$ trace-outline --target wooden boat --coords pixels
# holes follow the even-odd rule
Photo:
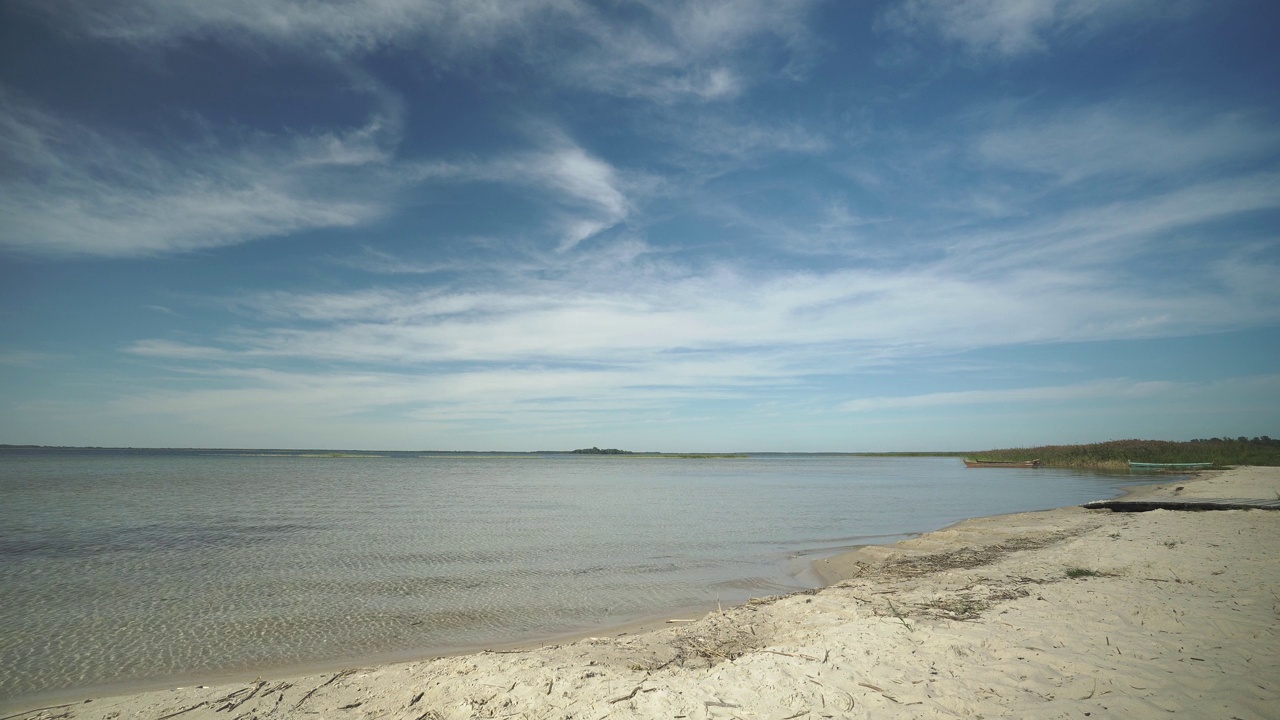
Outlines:
[[[974,460],[965,458],[963,461],[966,467],[994,467],[1017,468],[1034,468],[1041,467],[1042,463],[1039,459],[1023,461],[994,461]]]
[[[1178,470],[1187,469],[1200,469],[1212,467],[1214,463],[1210,462],[1188,463],[1151,463],[1128,461],[1129,468],[1138,469],[1174,469]]]

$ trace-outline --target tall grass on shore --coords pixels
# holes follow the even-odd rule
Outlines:
[[[1015,461],[1039,459],[1046,465],[1060,467],[1103,468],[1123,469],[1128,467],[1128,461],[1158,463],[1197,463],[1210,462],[1217,466],[1240,465],[1280,466],[1280,440],[1264,436],[1251,438],[1211,438],[1180,442],[1130,439],[1082,445],[1061,445],[990,450],[968,455],[976,459],[994,461]]]

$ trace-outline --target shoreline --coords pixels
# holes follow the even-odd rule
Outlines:
[[[49,690],[10,698],[0,697],[0,715],[46,705],[62,705],[87,698],[108,698],[246,682],[255,677],[290,677],[337,672],[353,666],[380,666],[429,661],[495,652],[533,651],[578,642],[599,636],[620,637],[669,629],[673,624],[708,616],[714,612],[816,591],[829,587],[842,578],[830,578],[819,571],[820,564],[831,559],[879,548],[889,548],[978,519],[999,518],[1028,513],[1051,512],[1054,508],[961,519],[934,530],[896,533],[880,536],[890,540],[800,551],[789,557],[787,574],[797,583],[792,591],[728,603],[708,602],[677,608],[667,608],[623,621],[604,621],[596,626],[588,625],[500,642],[479,643],[426,649],[393,651],[337,660],[321,660],[173,674],[158,678],[130,680]],[[1127,497],[1149,485],[1114,486],[1118,497]]]
[[[885,558],[903,554],[903,550],[913,551],[915,545],[930,544],[950,531],[979,524],[990,525],[999,524],[1002,519],[1068,510],[1079,506],[1062,507],[980,516],[962,519],[931,531],[910,534],[895,542],[858,545],[811,562],[811,570],[821,582],[819,588],[827,588],[847,579],[849,570],[846,566],[862,562],[876,562]],[[1223,470],[1203,470],[1198,472],[1181,474],[1166,478],[1159,482],[1128,485],[1117,488],[1120,492],[1114,499],[1136,499],[1160,495],[1165,486],[1175,482],[1208,479],[1227,471]],[[999,534],[987,538],[985,544],[995,544],[1002,538]],[[1003,539],[1014,536],[1010,532]],[[981,538],[967,538],[971,542]]]
[[[209,687],[162,688],[80,700],[94,693],[88,689],[56,693],[70,704],[56,711],[74,718],[157,717],[195,705],[182,718],[228,717],[209,710],[214,700],[259,688],[243,705],[264,717],[300,717],[324,708],[379,709],[389,717],[450,717],[483,716],[496,700],[476,701],[491,685],[520,686],[536,680],[548,692],[532,694],[519,702],[529,716],[554,716],[566,699],[625,717],[624,709],[662,697],[670,705],[680,699],[657,687],[695,686],[715,669],[768,663],[807,667],[830,652],[795,645],[795,633],[808,627],[816,614],[828,621],[856,619],[867,627],[852,628],[859,642],[890,656],[901,655],[901,643],[932,624],[984,622],[1003,603],[1020,600],[1017,592],[1027,587],[1063,587],[1063,580],[1043,578],[1026,587],[984,577],[986,590],[975,594],[972,581],[959,599],[916,602],[915,595],[932,593],[955,580],[952,576],[998,565],[1014,554],[1034,556],[1138,517],[1073,507],[970,519],[887,546],[867,546],[817,561],[844,568],[828,587],[755,600],[720,612],[709,612],[697,622],[672,625],[657,619],[630,627],[601,629],[602,636],[528,643],[416,660],[384,662],[350,673],[325,669],[273,674],[279,680],[247,682],[248,671],[203,680]],[[1168,479],[1124,489],[1126,497],[1172,493],[1174,481],[1192,491],[1221,492],[1216,485],[1280,490],[1280,469],[1248,469],[1206,472],[1190,479]],[[1280,514],[1261,511],[1174,513],[1155,511],[1175,523],[1246,515],[1274,530]],[[8,714],[49,704],[28,698],[0,703]],[[449,701],[470,697],[468,714],[453,713]],[[1273,562],[1264,577],[1273,589],[1280,586],[1280,574]],[[713,717],[717,698],[689,717]],[[413,715],[406,704],[419,692],[432,696],[412,703]],[[300,689],[315,689],[298,708]],[[869,689],[856,683],[840,692],[863,692]],[[625,701],[613,701],[635,687],[639,690]],[[42,715],[30,711],[18,717],[34,720]],[[1252,483],[1240,483],[1240,474],[1250,475]],[[1114,581],[1104,576],[1086,582]],[[566,695],[551,692],[558,684]],[[884,686],[873,679],[863,685]],[[275,705],[259,704],[267,696]]]
[[[111,697],[248,681],[256,677],[288,677],[334,672],[353,666],[377,666],[434,660],[491,652],[529,651],[575,642],[598,636],[620,637],[669,628],[673,622],[699,618],[715,611],[822,589],[834,583],[819,571],[819,564],[829,559],[871,548],[889,547],[946,529],[970,519],[960,519],[936,529],[864,536],[847,545],[817,547],[798,551],[779,561],[779,572],[790,578],[790,588],[783,591],[771,590],[767,594],[724,602],[710,600],[685,606],[663,608],[632,617],[594,621],[543,633],[530,633],[517,638],[414,649],[394,650],[336,659],[331,658],[174,673],[158,677],[123,680],[44,690],[39,692],[0,698],[0,717],[20,709],[67,702],[88,697]],[[1137,485],[1112,485],[1109,489],[1118,497],[1127,496]],[[1003,513],[986,517],[1005,517],[1011,513]],[[1051,509],[1019,512],[1044,512]]]

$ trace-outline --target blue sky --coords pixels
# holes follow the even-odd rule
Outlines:
[[[1139,437],[1280,436],[1280,56],[1274,41],[1280,11],[1273,2],[1238,0],[637,0],[631,3],[566,0],[12,0],[0,6],[0,442],[74,445],[519,450],[596,446],[665,451],[970,449]]]

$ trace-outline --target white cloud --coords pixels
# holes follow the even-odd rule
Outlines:
[[[352,226],[381,213],[383,203],[368,186],[387,157],[383,142],[385,120],[376,117],[368,126],[343,134],[252,138],[231,144],[211,139],[203,145],[168,148],[143,146],[131,138],[105,134],[61,118],[7,96],[0,96],[0,155],[8,166],[0,176],[0,214],[6,221],[0,228],[0,245],[28,253],[56,255],[138,256],[190,251],[317,228]],[[364,177],[365,192],[353,192],[347,181],[353,173]]]
[[[152,357],[173,360],[187,361],[224,360],[233,358],[235,354],[216,348],[189,344],[159,339],[147,339],[133,343],[127,350],[132,354],[142,357]]]
[[[759,73],[777,74],[788,68],[758,67],[742,61],[739,54],[771,42],[792,66],[805,54],[805,15],[815,0],[652,0],[631,5],[624,13],[583,0],[225,0],[28,0],[27,5],[64,29],[89,36],[138,45],[169,45],[193,38],[301,49],[322,57],[338,54],[359,55],[390,47],[421,51],[442,65],[466,65],[490,55],[513,55],[532,66],[547,67],[553,79],[609,93],[670,102],[681,100],[716,100],[735,96]]]
[[[1089,38],[1106,28],[1124,24],[1181,17],[1200,4],[1199,0],[904,0],[884,14],[880,22],[885,29],[905,34],[932,33],[962,45],[976,55],[1011,56],[1044,51],[1056,42]]]
[[[730,118],[703,115],[695,118],[684,116],[664,118],[660,121],[663,129],[679,127],[678,137],[670,138],[692,153],[726,159],[735,164],[745,160],[752,160],[773,154],[813,155],[831,150],[833,145],[829,138],[796,122],[771,124],[736,117]]]
[[[194,0],[41,0],[30,5],[67,26],[90,36],[136,44],[167,44],[190,38],[217,39],[232,42],[264,42],[275,45],[366,52],[388,45],[406,43],[424,35],[447,49],[487,48],[518,34],[532,19],[545,14],[574,13],[576,3],[564,0],[358,0],[354,2],[287,0],[225,0],[213,3]]]
[[[997,165],[1051,175],[1066,184],[1102,176],[1140,178],[1192,171],[1202,173],[1229,168],[1233,163],[1255,161],[1274,152],[1280,144],[1280,133],[1270,124],[1257,122],[1243,114],[1222,114],[1205,118],[1191,118],[1173,108],[1146,108],[1121,104],[1070,109],[1002,125],[977,139],[977,151],[984,160]]]
[[[555,191],[588,215],[568,218],[559,249],[566,250],[601,231],[610,228],[625,219],[629,212],[629,203],[620,188],[617,174],[613,167],[575,146],[562,146],[547,153],[533,156],[515,162],[512,168],[517,176],[523,176],[536,185]]]
[[[112,403],[113,411],[130,415],[180,416],[216,425],[233,424],[233,419],[265,418],[264,429],[277,422],[328,423],[387,411],[421,422],[457,425],[477,420],[522,426],[581,424],[594,413],[605,411],[662,411],[674,402],[733,396],[734,379],[711,376],[712,369],[691,368],[657,378],[640,390],[633,389],[635,381],[647,379],[630,372],[542,368],[465,371],[422,374],[363,371],[339,371],[324,373],[289,372],[260,369],[199,371],[206,389],[168,391],[151,389],[124,397]]]
[[[119,412],[196,418],[216,425],[259,415],[302,427],[328,423],[331,428],[376,414],[392,428],[437,428],[455,437],[473,422],[497,433],[503,426],[594,430],[591,418],[686,417],[699,402],[754,402],[779,397],[811,405],[806,415],[834,408],[850,413],[1012,403],[1059,407],[1062,403],[1120,398],[1151,400],[1178,396],[1188,388],[1173,383],[1115,379],[1060,386],[857,399],[838,404],[820,379],[868,376],[908,359],[926,364],[938,356],[1000,344],[1125,339],[1209,332],[1279,320],[1276,292],[1246,286],[1240,293],[1174,288],[1115,288],[1109,280],[1041,270],[1004,274],[999,280],[954,274],[942,266],[933,269],[748,277],[722,269],[700,278],[658,277],[646,272],[609,274],[610,291],[594,291],[566,276],[542,280],[522,279],[504,291],[275,293],[236,300],[252,329],[231,330],[213,342],[140,341],[125,350],[140,359],[205,379],[194,389],[133,393],[117,402]],[[1217,270],[1232,282],[1256,281],[1240,263],[1222,263]],[[290,370],[321,365],[326,371]]]
[[[357,269],[371,273],[389,275],[428,275],[469,269],[472,265],[457,261],[424,261],[407,259],[370,247],[365,247],[361,253],[355,255],[334,257],[328,260],[334,264]]]
[[[538,148],[489,159],[460,162],[401,163],[391,157],[400,134],[398,116],[375,115],[363,128],[312,135],[254,136],[228,141],[215,138],[184,146],[144,145],[128,137],[102,133],[0,95],[0,155],[9,167],[0,174],[0,209],[7,221],[0,229],[0,245],[28,253],[53,255],[142,256],[192,251],[318,228],[358,226],[385,213],[397,192],[416,182],[491,182],[525,187],[539,194],[563,250],[626,220],[632,211],[631,190],[651,184],[644,176],[623,173],[557,131],[541,131]]]
[[[487,182],[522,185],[540,192],[554,204],[558,217],[556,230],[561,237],[560,250],[568,250],[584,240],[625,220],[631,211],[631,203],[627,196],[627,188],[643,181],[629,179],[607,162],[591,154],[558,131],[546,132],[539,150],[516,153],[483,161],[422,163],[408,173],[421,180]]]
[[[1098,205],[1075,206],[1000,231],[983,231],[956,237],[952,242],[952,251],[959,257],[967,258],[973,267],[1000,270],[1060,266],[1064,263],[1080,268],[1110,266],[1114,268],[1157,251],[1169,233],[1187,231],[1198,226],[1255,211],[1280,208],[1280,173],[1256,173],[1197,183],[1141,198]],[[1229,252],[1230,243],[1219,242],[1223,252]]]
[[[908,396],[863,398],[842,403],[838,409],[848,412],[858,413],[956,406],[1037,403],[1055,403],[1102,399],[1134,399],[1173,394],[1186,389],[1182,384],[1164,381],[1134,381],[1126,379],[1113,379],[1065,386],[1052,386],[995,390],[944,392]]]
[[[274,293],[237,299],[236,306],[260,325],[224,335],[213,351],[153,341],[132,345],[132,353],[182,360],[217,350],[221,357],[259,362],[267,358],[430,367],[443,364],[574,365],[625,370],[647,380],[678,372],[676,361],[723,364],[725,378],[773,380],[815,374],[856,372],[893,357],[938,355],[1000,344],[1101,340],[1198,333],[1280,321],[1280,291],[1268,291],[1253,282],[1242,288],[1165,287],[1159,283],[1118,284],[1115,276],[1080,267],[1001,269],[998,282],[951,259],[933,265],[890,271],[852,270],[753,276],[722,269],[697,278],[648,269],[617,269],[596,282],[565,274],[549,277],[503,276],[503,290],[368,291],[349,293]],[[1223,265],[1221,272],[1238,278],[1239,264]]]

